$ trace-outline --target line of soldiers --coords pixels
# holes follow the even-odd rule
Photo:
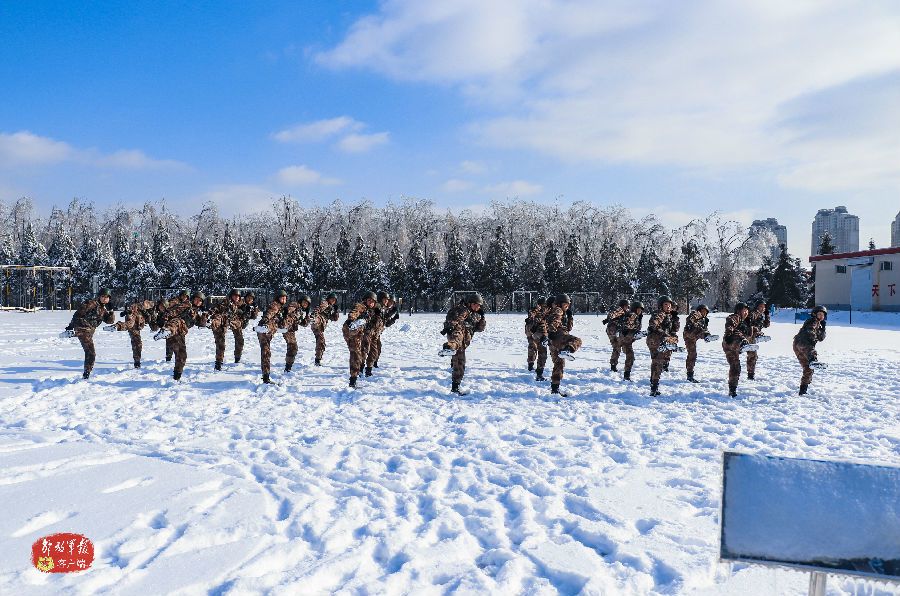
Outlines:
[[[237,289],[207,310],[202,309],[206,298],[201,291],[190,295],[185,289],[170,299],[138,301],[126,307],[118,324],[109,305],[110,293],[106,288],[81,305],[60,337],[78,337],[85,352],[83,379],[89,378],[96,358],[93,335],[100,323],[108,323],[104,330],[129,332],[135,368],[140,368],[142,348],[141,331],[147,325],[155,332],[154,339],[166,339],[166,362],[175,357],[173,379],[180,380],[187,358],[185,338],[191,326],[211,328],[216,348],[214,370],[222,370],[227,332],[231,330],[235,341],[234,362],[240,362],[244,345],[243,330],[260,314],[252,291],[243,295]],[[643,303],[622,300],[603,322],[612,347],[610,369],[616,372],[621,352],[625,352],[624,379],[630,381],[634,359],[633,342],[644,337],[651,354],[650,396],[658,396],[661,373],[668,371],[672,351],[686,351],[687,381],[699,382],[694,375],[698,341],[716,341],[720,338],[709,331],[708,307],[701,304],[687,317],[683,333],[686,349],[678,345],[679,320],[678,304],[666,296],[660,298],[646,331],[642,331]],[[338,321],[337,294],[329,294],[311,311],[312,297],[303,294],[298,301],[288,302],[288,294],[281,289],[264,311],[254,329],[260,342],[262,381],[271,383],[271,339],[279,332],[286,342],[285,372],[290,372],[298,351],[296,333],[300,327],[310,327],[315,337],[315,365],[320,367],[325,348],[325,330],[329,321]],[[569,295],[562,294],[539,300],[526,316],[527,364],[536,381],[545,381],[544,372],[548,351],[552,361],[551,393],[566,396],[560,389],[566,359],[572,361],[583,340],[571,334],[574,324]],[[382,347],[381,333],[399,319],[400,300],[386,292],[368,292],[350,310],[341,330],[349,351],[349,386],[355,388],[360,370],[368,377],[377,366]],[[759,300],[752,309],[740,302],[726,319],[722,347],[729,365],[729,395],[736,397],[741,371],[741,354],[747,353],[747,379],[755,379],[758,344],[771,339],[762,332],[771,324],[766,303]],[[441,333],[447,337],[438,355],[451,357],[451,392],[464,396],[460,386],[465,371],[466,352],[474,334],[486,328],[482,296],[474,292],[449,309]],[[817,359],[815,344],[825,339],[827,308],[817,305],[794,339],[794,352],[803,369],[799,394],[806,394],[815,368],[825,368]]]
[[[658,310],[651,318],[646,332],[640,331],[644,307],[642,303],[622,300],[603,322],[613,350],[610,361],[611,370],[616,371],[621,350],[626,353],[624,379],[629,381],[634,359],[632,345],[635,340],[645,336],[651,356],[650,396],[658,396],[661,373],[667,372],[672,352],[687,351],[685,364],[687,381],[699,383],[694,374],[698,341],[713,342],[720,337],[709,332],[709,308],[702,303],[687,316],[683,333],[685,348],[678,345],[678,333],[680,326],[677,303],[666,295],[658,299]],[[762,330],[769,327],[771,322],[766,302],[757,300],[752,309],[746,303],[739,303],[725,321],[725,331],[721,344],[729,366],[728,383],[730,397],[736,397],[741,373],[741,355],[746,353],[747,379],[755,379],[758,344],[771,340]],[[823,306],[815,306],[810,316],[794,339],[794,351],[803,369],[799,394],[806,395],[814,368],[825,368],[817,360],[815,344],[825,339],[825,321],[828,310]],[[530,313],[526,323],[526,334],[534,316]],[[529,342],[529,371],[532,363],[532,350]]]

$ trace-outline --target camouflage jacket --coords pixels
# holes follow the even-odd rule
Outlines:
[[[641,330],[643,314],[638,314],[635,312],[629,312],[627,316],[622,319],[619,324],[619,331],[622,337],[628,339],[633,339],[634,334]]]
[[[390,307],[385,307],[382,314],[383,318],[384,326],[389,327],[393,325],[399,318],[399,309],[396,304]]]
[[[240,320],[242,314],[241,303],[239,300],[236,304],[228,297],[217,302],[208,312],[210,319],[214,320],[218,319],[221,325],[226,325],[233,321]]]
[[[255,301],[251,304],[246,302],[246,301],[243,297],[240,303],[239,302],[240,319],[242,323],[242,327],[246,328],[251,320],[256,319],[259,315],[259,310]]]
[[[450,309],[446,315],[444,327],[445,332],[456,329],[461,329],[470,335],[483,331],[486,327],[486,320],[483,314],[479,311],[472,311],[465,302],[461,302]]]
[[[155,306],[147,319],[147,322],[151,330],[156,331],[160,329],[164,325],[166,313],[166,310],[159,310],[159,308]]]
[[[194,326],[206,327],[206,313],[202,311],[199,307],[194,306],[191,302],[177,302],[164,312],[163,327],[176,319],[181,319],[186,325],[188,329]]]
[[[648,341],[652,336],[662,341],[664,340],[677,341],[677,327],[673,326],[677,323],[677,318],[673,319],[670,314],[660,310],[653,315],[648,325]]]
[[[83,303],[75,313],[66,329],[84,328],[86,327],[95,328],[103,322],[110,324],[115,322],[115,315],[108,304],[104,305],[95,299],[89,299]]]
[[[121,314],[124,317],[130,314],[135,315],[139,315],[149,322],[150,320],[154,318],[155,305],[153,301],[145,300],[128,305]]]
[[[794,343],[813,346],[818,342],[825,340],[826,330],[826,324],[825,320],[819,321],[816,316],[812,316],[805,321],[800,330],[794,338]]]
[[[750,313],[747,320],[752,329],[754,335],[760,334],[763,328],[768,328],[770,325],[770,317],[767,309],[766,313],[761,313],[754,308]]]
[[[629,307],[619,307],[610,312],[608,316],[603,322],[609,326],[617,328],[622,326],[622,324],[630,313]]]
[[[541,330],[543,334],[551,339],[553,339],[560,334],[565,333],[569,333],[573,329],[574,321],[571,310],[564,310],[558,306],[553,306],[542,320],[541,325]]]
[[[337,321],[339,317],[339,313],[337,309],[336,304],[332,305],[326,300],[322,300],[320,304],[312,311],[310,316],[312,328],[326,329],[328,320]]]
[[[747,319],[741,319],[739,314],[735,313],[728,316],[725,321],[725,332],[722,341],[723,345],[735,343],[741,340],[745,340],[749,341],[752,330]]]
[[[286,327],[285,322],[288,312],[289,303],[281,304],[278,300],[274,300],[268,305],[259,321],[259,325],[264,326],[268,326],[269,322],[274,323],[277,328],[281,328]]]
[[[375,315],[375,310],[369,308],[364,302],[357,302],[349,312],[344,323],[344,327],[349,327],[351,323],[360,319],[365,320],[368,326],[369,319]],[[358,329],[355,331],[362,331],[362,329]]]
[[[531,332],[535,326],[543,317],[544,306],[540,305],[534,305],[527,313],[525,321],[525,327],[526,333]]]
[[[683,334],[685,338],[691,337],[702,338],[710,335],[708,328],[709,321],[708,317],[702,315],[700,311],[695,310],[687,316]]]

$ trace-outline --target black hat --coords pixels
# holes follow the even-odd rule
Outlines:
[[[536,302],[536,304],[541,305],[545,305],[546,303],[546,298],[542,297],[539,297]]]
[[[379,302],[383,300],[389,299],[390,295],[386,292],[384,291],[380,291],[377,295],[377,299]]]
[[[621,308],[625,308],[629,307],[629,302],[627,299],[623,299],[619,301],[619,307]]]
[[[326,300],[333,299],[337,300],[337,296],[334,292],[330,293],[326,296]]]
[[[704,310],[708,311],[710,310],[708,306],[705,304],[699,304],[696,309],[697,311]]]
[[[275,298],[286,297],[288,295],[286,291],[282,289],[283,290],[279,290],[274,293]]]
[[[299,298],[299,302],[300,302],[306,301],[308,305],[312,303],[312,299],[309,295],[305,294]]]
[[[376,293],[372,291],[368,291],[363,295],[362,300],[363,301],[370,299],[378,301],[378,297]]]
[[[205,296],[202,292],[198,291],[195,291],[191,297],[191,300],[199,298],[201,300],[205,301],[206,297]]]
[[[558,295],[557,296],[555,300],[556,304],[570,303],[571,302],[570,298],[568,294],[563,293]]]
[[[229,296],[241,296],[241,294],[240,290],[236,288],[232,288],[230,291]]]
[[[671,298],[667,295],[663,295],[658,298],[657,304],[658,302],[658,308],[662,308],[664,303],[668,302],[671,305],[673,305],[673,302]]]
[[[630,308],[631,311],[635,311],[638,309],[644,310],[644,307],[642,302],[638,301],[635,301],[631,303]]]
[[[109,288],[102,288],[98,293],[98,297],[101,296],[105,296],[110,297],[111,293]]]
[[[476,292],[471,295],[470,296],[467,301],[470,303],[476,303],[480,305],[483,305],[483,299],[480,293]]]
[[[738,313],[743,309],[747,309],[749,310],[748,306],[743,302],[739,302],[735,305],[734,309],[734,313]]]

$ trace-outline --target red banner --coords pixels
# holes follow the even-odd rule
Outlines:
[[[83,535],[72,533],[59,533],[37,539],[32,546],[32,563],[38,570],[48,573],[66,573],[87,570],[91,565],[94,558],[94,547],[91,541]]]

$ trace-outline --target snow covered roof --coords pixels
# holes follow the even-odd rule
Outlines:
[[[900,254],[900,247],[894,247],[892,248],[888,248],[862,251],[813,256],[809,258],[810,262],[859,257],[865,257],[889,254]]]

